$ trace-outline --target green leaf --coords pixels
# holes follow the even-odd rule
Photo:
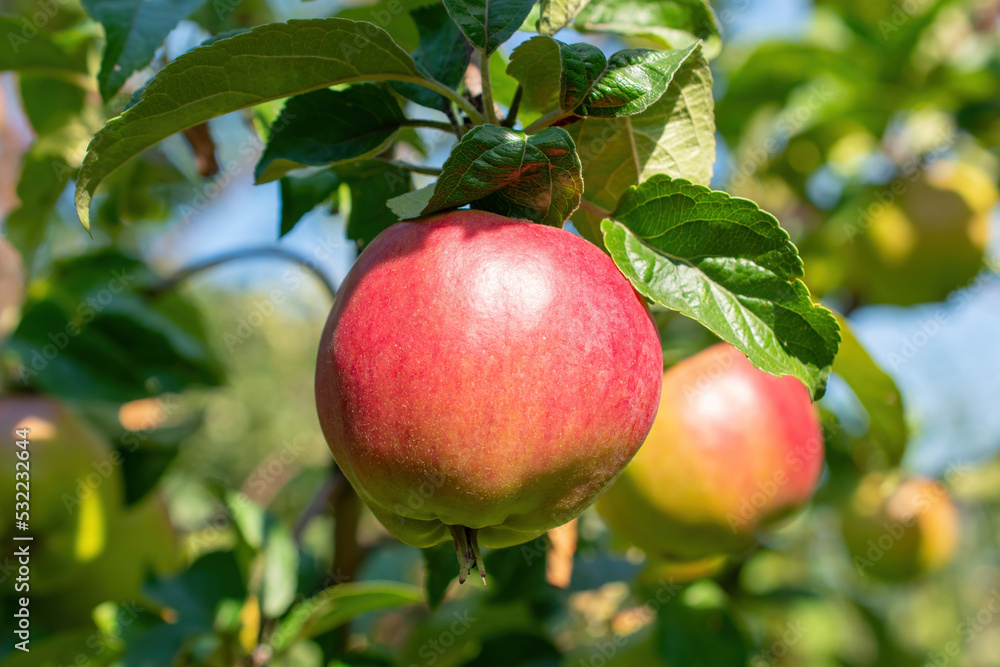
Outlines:
[[[337,84],[389,79],[413,82],[441,91],[446,88],[424,78],[411,58],[384,31],[372,25],[339,18],[327,18],[268,24],[193,50],[177,58],[149,82],[136,103],[101,129],[91,142],[77,181],[76,206],[82,223],[89,229],[89,204],[99,182],[122,163],[163,138],[217,116],[266,101],[296,95]]]
[[[1,667],[54,667],[71,664],[80,656],[99,648],[107,662],[91,662],[96,665],[112,664],[120,655],[120,649],[104,642],[98,643],[94,641],[99,635],[93,627],[80,630],[66,629],[54,634],[31,639],[28,652],[11,649],[0,661]],[[11,646],[20,639],[7,642]]]
[[[32,72],[42,74],[87,73],[87,64],[85,59],[74,58],[45,34],[36,32],[30,37],[24,36],[25,24],[21,21],[6,17],[0,17],[0,33],[5,43],[0,48],[0,71]]]
[[[290,232],[303,216],[328,199],[337,189],[341,181],[335,170],[325,169],[305,176],[297,176],[291,175],[283,177],[280,182],[281,210],[280,231],[279,236],[283,236]]]
[[[261,584],[261,610],[266,618],[278,618],[290,607],[295,598],[299,571],[299,552],[288,526],[279,522],[274,522],[269,527],[263,553],[264,569]]]
[[[17,195],[21,205],[6,218],[6,235],[13,246],[20,252],[26,268],[30,273],[35,252],[44,240],[48,224],[60,195],[65,190],[70,176],[74,170],[60,157],[40,152],[35,147],[25,155],[21,170],[21,177],[17,187]]]
[[[453,149],[427,205],[420,212],[420,216],[470,203],[474,208],[560,227],[579,204],[583,188],[579,159],[569,135],[560,128],[549,128],[531,136],[492,124],[473,127]],[[396,205],[392,210],[405,211],[405,207]]]
[[[682,180],[657,175],[641,185],[628,190],[610,219],[602,223],[604,242],[616,264],[643,295],[660,304],[695,319],[748,356],[753,365],[773,375],[792,375],[803,382],[816,399],[822,396],[839,341],[838,324],[830,311],[813,303],[802,280],[802,263],[794,246],[773,216],[759,209],[755,203]]]
[[[517,46],[512,52],[506,72],[523,86],[522,106],[543,112],[547,112],[555,108],[558,102],[563,76],[563,59],[560,52],[561,47],[567,46],[549,36],[536,36]]]
[[[272,127],[269,142],[255,168],[256,183],[272,181],[282,177],[289,171],[304,166],[318,166],[362,159],[383,152],[392,142],[405,118],[395,97],[380,86],[372,84],[358,84],[339,91],[323,89],[290,98]]]
[[[904,453],[908,437],[908,430],[901,393],[892,378],[878,366],[855,336],[846,319],[837,315],[841,336],[840,347],[832,368],[852,389],[869,416],[869,429],[866,437],[885,458],[885,463],[891,466],[897,466]]]
[[[498,46],[511,37],[521,25],[535,4],[535,0],[443,0],[445,8],[473,46],[478,49],[485,49],[487,53],[492,53]]]
[[[368,2],[343,9],[336,13],[337,17],[375,24],[387,32],[392,39],[405,50],[410,51],[417,48],[419,40],[419,31],[411,12],[414,8],[432,3],[437,0],[379,0],[373,3]]]
[[[117,92],[133,72],[146,66],[164,39],[179,21],[187,17],[202,4],[205,0],[80,0],[89,15],[104,26],[106,38],[101,67],[98,77],[99,91],[106,101]]]
[[[432,184],[390,199],[386,202],[389,209],[401,220],[411,219],[421,217],[423,211],[428,205],[433,196],[436,184]]]
[[[396,166],[370,161],[338,170],[343,181],[347,183],[350,195],[350,202],[346,212],[348,238],[357,241],[362,248],[388,227],[396,223],[398,219],[386,205],[387,200],[408,193],[412,186],[410,173]]]
[[[611,118],[641,113],[658,100],[667,90],[676,73],[699,47],[696,43],[682,49],[667,51],[636,49],[620,51],[606,59],[598,47],[583,43],[568,45],[546,36],[537,36],[523,43],[514,50],[507,72],[521,83],[524,89],[523,104],[542,112],[548,112],[557,108],[581,117]]]
[[[276,652],[283,651],[298,641],[317,636],[337,627],[362,614],[405,606],[420,602],[422,598],[420,588],[405,584],[383,581],[366,581],[336,585],[326,589],[317,595],[297,604],[278,626],[270,639],[270,644]]]
[[[715,160],[715,139],[713,119],[712,78],[707,62],[698,54],[693,54],[683,64],[660,99],[641,114],[613,119],[586,119],[567,127],[576,144],[582,164],[585,184],[584,200],[588,205],[583,206],[573,215],[573,222],[582,235],[597,244],[601,244],[600,221],[617,206],[619,199],[628,187],[642,183],[654,175],[663,174],[708,185]]]
[[[679,48],[688,46],[699,40],[704,41],[706,57],[712,57],[718,53],[721,43],[717,23],[708,2],[704,0],[603,0],[588,5],[581,10],[574,23],[574,29],[583,32],[602,32],[647,39],[665,48]]]
[[[453,542],[444,542],[421,550],[424,561],[426,574],[424,584],[426,598],[431,610],[439,607],[444,598],[447,588],[457,575],[455,548]]]
[[[722,592],[718,591],[718,597],[724,599],[707,601],[691,600],[693,592],[701,593],[699,583],[661,607],[657,615],[656,636],[660,654],[665,664],[689,667],[744,667],[748,664],[749,648],[746,637],[737,622],[728,602]]]
[[[241,491],[230,491],[225,494],[225,502],[229,513],[233,518],[233,522],[244,542],[255,551],[259,551],[265,543],[266,525],[266,516],[262,507],[255,501]]]
[[[573,108],[574,114],[579,116],[607,118],[638,114],[645,110],[665,93],[674,76],[689,57],[700,46],[696,43],[681,49],[665,51],[655,51],[644,49],[632,49],[615,53],[608,60],[606,69],[589,90],[578,107]]]
[[[542,35],[553,35],[569,25],[580,11],[589,4],[590,0],[540,0],[540,15],[538,29]]]
[[[453,88],[458,87],[468,66],[473,49],[442,5],[435,4],[411,10],[411,14],[420,32],[420,43],[417,49],[411,54],[417,64],[429,77]],[[392,88],[405,97],[423,106],[444,111],[449,107],[448,100],[440,95],[420,86],[408,83],[392,82]]]
[[[19,86],[24,109],[32,127],[40,137],[55,133],[72,122],[81,114],[85,103],[86,91],[74,83],[63,79],[46,76],[39,76],[23,72],[19,77]]]
[[[481,650],[476,658],[462,664],[462,667],[559,667],[565,663],[559,650],[544,635],[540,628],[536,633],[522,632],[498,633],[484,637]],[[584,660],[583,665],[589,664]]]
[[[605,70],[608,62],[599,48],[586,44],[567,45],[547,36],[537,36],[519,45],[511,54],[511,59],[507,72],[523,86],[522,106],[544,113],[560,108],[566,111],[575,109],[590,92],[596,80]]]
[[[122,402],[158,395],[164,392],[178,392],[190,386],[216,386],[224,380],[223,372],[210,347],[197,310],[175,292],[150,298],[145,291],[158,280],[145,265],[107,249],[91,255],[75,257],[55,263],[41,298],[25,305],[21,322],[5,345],[22,368],[21,382],[57,397],[80,400],[102,400]]]
[[[185,571],[173,577],[159,579],[147,585],[144,591],[153,600],[176,611],[178,616],[177,624],[185,626],[190,636],[198,629],[211,630],[216,609],[224,600],[242,600],[246,595],[246,587],[236,558],[233,551],[215,551],[202,556]]]

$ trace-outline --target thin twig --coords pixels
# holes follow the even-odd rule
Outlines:
[[[415,173],[436,176],[441,175],[441,169],[427,166],[417,165],[403,161],[381,157],[377,157],[378,161]]]
[[[400,126],[405,127],[429,128],[439,130],[444,132],[451,133],[454,131],[454,124],[449,122],[437,121],[422,119],[406,119],[400,123]]]
[[[451,123],[455,135],[457,139],[461,140],[465,132],[454,111],[454,110],[450,103],[445,110],[445,113]]]
[[[501,124],[503,127],[512,128],[517,120],[517,116],[523,93],[523,87],[518,84],[507,115]]]
[[[337,287],[318,267],[307,259],[297,254],[277,246],[262,246],[233,251],[193,265],[180,270],[172,276],[151,287],[148,291],[151,296],[158,296],[174,288],[189,277],[215,267],[234,261],[258,257],[271,256],[295,262],[312,272],[316,278],[322,282],[332,297],[336,297]]]
[[[557,109],[539,118],[525,129],[525,134],[533,134],[553,125],[559,121],[573,115],[572,111],[565,111]]]
[[[339,475],[331,474],[323,483],[296,523],[293,534],[296,543],[301,543],[303,533],[312,519],[323,513],[327,508],[332,497],[338,492],[340,484],[344,482],[345,478]]]

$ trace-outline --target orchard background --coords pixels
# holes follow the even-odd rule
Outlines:
[[[994,666],[1000,654],[1000,299],[997,188],[1000,181],[1000,4],[983,0],[865,2],[638,0],[479,2],[288,0],[4,0],[0,12],[0,339],[2,665],[505,665],[644,665]],[[420,550],[393,539],[361,503],[333,463],[317,419],[313,388],[318,341],[336,289],[365,245],[396,220],[466,205],[572,229],[605,248],[652,305],[667,368],[724,338],[772,372],[795,375],[819,398],[826,462],[810,506],[761,534],[755,548],[701,567],[663,565],[613,534],[593,507],[580,516],[575,547],[564,533],[484,553],[489,577],[459,585],[451,544]],[[31,592],[17,593],[14,422],[30,411],[33,459]],[[958,510],[914,535],[911,516],[857,524],[871,496],[913,477],[937,481],[910,488],[925,508]],[[777,276],[758,293],[714,309],[680,295],[693,284],[737,295],[739,276],[699,265],[707,249]],[[658,240],[652,193],[701,196],[692,242]],[[349,65],[275,65],[316,43],[316,29]],[[719,224],[736,210],[778,243],[763,249]],[[808,326],[788,327],[767,315],[783,289]],[[30,597],[30,654],[16,649],[22,596]],[[235,52],[273,56],[219,77],[216,70]],[[773,490],[765,484],[739,506],[751,518]],[[476,29],[476,12],[489,4],[500,19]],[[635,47],[645,50],[626,63],[612,54]],[[485,92],[478,64],[486,56],[490,75]],[[701,267],[670,280],[667,268]],[[435,490],[412,488],[415,505]],[[590,44],[569,54],[556,43]]]

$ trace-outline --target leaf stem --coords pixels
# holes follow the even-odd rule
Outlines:
[[[471,120],[477,125],[486,123],[486,121],[482,114],[466,99],[455,90],[438,82],[428,79],[419,80],[414,82],[442,95],[453,102],[466,113]]]
[[[460,141],[464,135],[464,129],[457,119],[455,112],[450,103],[445,110],[445,112],[452,126],[455,135]]]
[[[410,172],[434,176],[439,176],[441,173],[441,169],[433,167],[412,164],[407,162],[388,158],[378,157],[377,160],[386,164],[391,165]]]
[[[612,213],[584,199],[581,202],[579,208],[593,215],[601,218],[602,220],[611,217]]]
[[[573,115],[573,111],[565,111],[557,109],[539,118],[525,129],[526,134],[533,134],[553,125],[557,122]]]
[[[503,127],[512,128],[517,120],[517,116],[523,93],[523,86],[519,84],[516,90],[506,117],[501,124]]]
[[[426,128],[435,129],[448,133],[453,133],[454,129],[453,125],[449,122],[428,120],[426,119],[406,119],[400,123],[400,126],[405,127]]]
[[[492,124],[496,125],[498,121],[493,101],[492,87],[489,66],[489,55],[484,46],[480,53],[480,71],[482,86],[482,99],[487,121]]]

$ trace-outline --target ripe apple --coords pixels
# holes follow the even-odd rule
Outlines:
[[[583,239],[564,230],[467,209],[390,227],[365,249],[343,283],[322,336],[316,373],[316,398],[320,422],[335,459],[374,514],[393,535],[412,546],[427,547],[452,537],[459,553],[461,580],[479,559],[477,543],[498,548],[526,542],[574,518],[602,492],[638,450],[655,416],[661,383],[662,352],[648,308],[607,255]]]
[[[98,558],[106,549],[110,518],[121,502],[123,485],[120,468],[114,464],[113,455],[108,445],[57,402],[41,395],[0,396],[0,465],[11,474],[28,471],[28,531],[22,531],[15,526],[13,513],[8,515],[0,529],[4,543],[13,534],[32,536],[32,593],[56,589],[70,581],[84,564]],[[0,485],[0,504],[18,513],[15,503],[24,501],[25,487],[13,483]],[[15,429],[28,428],[28,444],[24,450],[16,444]],[[29,452],[26,463],[17,454],[24,451]],[[21,477],[14,482],[26,483]]]
[[[681,362],[664,373],[659,413],[643,447],[609,491],[598,502],[598,509],[616,534],[646,551],[650,557],[684,561],[740,552],[752,545],[757,532],[806,503],[814,491],[822,467],[823,447],[820,425],[806,388],[796,378],[772,376],[753,367],[744,355],[728,344],[717,344]]]
[[[856,568],[861,574],[890,582],[905,581],[942,568],[951,561],[957,548],[959,533],[959,518],[957,510],[944,486],[933,480],[915,477],[896,484],[878,473],[872,473],[861,481],[844,513],[843,520],[843,534]]]

